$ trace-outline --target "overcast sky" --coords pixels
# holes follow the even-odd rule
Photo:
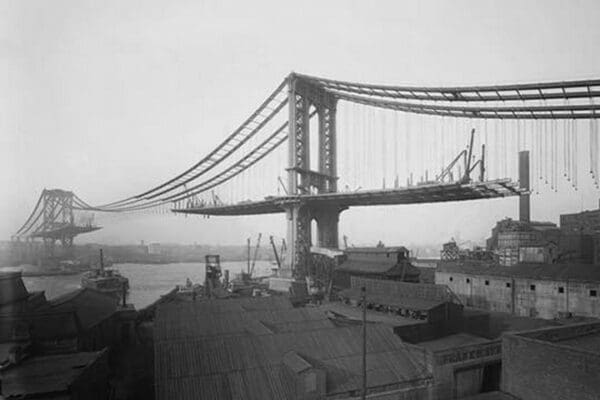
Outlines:
[[[98,204],[138,193],[178,173],[207,153],[239,124],[290,71],[353,81],[421,85],[493,84],[591,78],[600,78],[600,3],[596,1],[302,1],[83,1],[12,1],[0,0],[0,188],[0,238],[8,239],[29,214],[43,187],[72,190],[89,203]],[[483,202],[353,209],[342,213],[340,231],[356,244],[374,244],[381,238],[387,245],[443,242],[459,232],[463,239],[480,240],[487,236],[495,221],[506,216],[517,218],[517,202],[516,198]],[[120,242],[154,241],[243,244],[246,237],[260,232],[282,236],[286,222],[282,215],[239,218],[180,218],[160,216],[103,219],[102,231],[80,237],[77,241]],[[545,193],[532,199],[532,218],[558,222],[559,214],[597,207],[598,192],[583,180],[580,192],[566,189],[557,194]]]

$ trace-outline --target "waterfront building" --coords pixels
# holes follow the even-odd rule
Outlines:
[[[418,282],[420,270],[412,265],[409,258],[409,250],[404,247],[400,246],[398,247],[351,247],[344,250],[345,260],[333,271],[333,286],[338,289],[351,288],[351,277],[355,276],[359,277],[400,281],[413,282]]]
[[[600,267],[592,264],[565,263],[561,264],[523,263],[508,267],[492,264],[484,264],[476,262],[445,262],[439,264],[435,274],[435,284],[447,285],[466,306],[514,314],[519,316],[536,317],[550,319],[569,316],[600,317]]]

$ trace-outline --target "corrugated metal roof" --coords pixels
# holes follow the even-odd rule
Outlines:
[[[438,264],[437,271],[444,272],[450,272],[486,276],[496,276],[520,278],[526,279],[586,281],[600,282],[600,265],[571,263],[557,264],[527,263],[523,263],[510,266],[502,266],[493,264],[460,262],[442,262]]]
[[[227,312],[219,314],[211,313],[203,313],[193,307],[174,307],[170,306],[159,307],[154,326],[154,333],[156,341],[194,337],[203,337],[246,334],[250,333],[256,335],[333,328],[333,324],[322,311],[312,308],[308,308],[277,310],[268,310],[241,312]]]
[[[215,375],[224,375],[229,378],[232,373],[249,374],[251,370],[263,370],[268,367],[275,368],[281,365],[283,357],[287,352],[294,351],[307,360],[314,359],[327,373],[327,393],[339,393],[358,389],[360,382],[360,360],[362,348],[362,327],[348,327],[314,331],[255,336],[237,336],[189,339],[174,341],[164,341],[155,343],[156,380],[159,394],[164,391],[163,385],[172,388],[172,380]],[[423,379],[429,377],[424,365],[413,359],[405,349],[405,344],[387,327],[369,326],[367,336],[367,349],[369,361],[370,386],[393,384],[405,381]],[[253,395],[229,398],[262,398],[254,394],[269,389],[271,384],[262,379],[244,381],[245,390]],[[167,397],[171,399],[191,397],[184,395],[180,397]],[[284,380],[281,385],[289,385],[288,380]],[[264,396],[263,399],[276,398],[272,396]]]
[[[35,357],[26,359],[19,365],[0,372],[0,379],[2,382],[2,395],[7,396],[39,395],[46,393],[58,393],[67,391],[76,378],[83,372],[85,368],[95,362],[103,355],[104,351],[100,352],[80,353]]]

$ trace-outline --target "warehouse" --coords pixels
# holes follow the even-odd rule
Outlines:
[[[600,267],[590,264],[580,264],[572,263],[558,264],[524,263],[513,266],[503,266],[464,261],[466,262],[441,262],[436,271],[435,278],[436,284],[447,285],[467,307],[474,307],[494,311],[507,312],[519,316],[536,317],[548,319],[573,316],[592,317],[600,317]]]

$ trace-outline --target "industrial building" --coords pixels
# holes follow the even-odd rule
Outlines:
[[[401,246],[397,247],[351,247],[344,250],[345,259],[333,272],[333,287],[339,289],[351,288],[351,277],[355,276],[359,277],[390,280],[412,282],[419,282],[419,277],[420,271],[410,263],[409,254],[409,250],[404,247]]]
[[[490,399],[502,399],[506,398],[524,400],[569,399],[586,400],[596,400],[600,391],[600,322],[593,322],[557,327],[553,327],[507,334],[502,336],[502,372],[501,391],[496,393]],[[477,397],[476,400],[484,400],[486,397]]]
[[[322,311],[315,309],[294,309],[284,297],[230,299],[190,302],[183,305],[160,305],[157,311],[155,334],[155,370],[156,398],[173,400],[190,398],[275,400],[296,399],[352,398],[359,395],[361,390],[362,326],[339,326],[329,320]],[[433,379],[422,358],[414,355],[423,354],[422,348],[403,342],[387,325],[369,324],[367,332],[367,383],[369,398],[427,399],[433,384]],[[185,321],[186,328],[171,325],[171,321]]]
[[[479,308],[487,310],[505,312],[521,316],[545,318],[549,319],[569,316],[600,317],[600,268],[594,265],[569,263],[559,264],[523,263],[509,267],[475,262],[446,262],[439,264],[435,276],[436,284],[447,285],[460,299],[466,306]]]

